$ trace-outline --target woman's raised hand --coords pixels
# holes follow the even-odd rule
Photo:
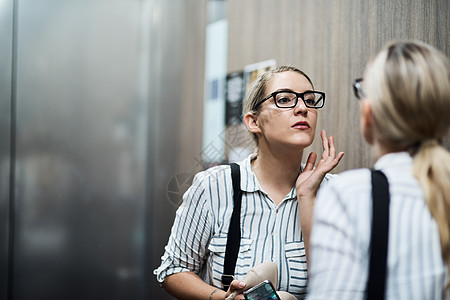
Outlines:
[[[325,175],[335,168],[343,157],[344,152],[339,152],[336,156],[336,151],[333,136],[327,137],[325,130],[321,130],[321,135],[323,152],[322,156],[317,165],[314,167],[317,157],[317,153],[311,152],[309,155],[304,169],[297,179],[296,186],[297,195],[300,201],[304,198],[315,198],[318,189]]]

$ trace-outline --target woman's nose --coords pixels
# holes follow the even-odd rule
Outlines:
[[[307,108],[305,104],[301,98],[299,98],[295,107],[294,108],[294,113],[297,114],[306,114],[307,112]]]

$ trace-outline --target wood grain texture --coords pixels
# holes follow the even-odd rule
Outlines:
[[[193,172],[200,167],[198,161],[201,160],[202,144],[203,112],[204,99],[203,95],[205,60],[205,49],[201,46],[205,44],[205,29],[207,25],[206,20],[207,20],[206,9],[207,5],[206,0],[196,0],[195,2],[185,1],[178,1],[179,7],[184,13],[176,16],[178,17],[182,16],[181,25],[178,29],[180,33],[180,43],[174,43],[184,50],[177,52],[181,57],[179,61],[183,63],[177,66],[181,77],[179,99],[178,106],[173,108],[173,118],[180,118],[179,127],[176,133],[179,139],[178,164],[179,171],[185,171],[189,170]],[[170,89],[179,83],[173,82],[171,86],[164,87]]]
[[[420,0],[398,1],[387,0],[375,1],[339,0],[317,0],[313,1],[301,0],[227,0],[227,16],[229,23],[228,71],[242,70],[245,65],[269,59],[276,59],[278,65],[290,64],[300,68],[310,75],[317,89],[327,92],[326,107],[320,111],[315,141],[310,150],[321,152],[319,133],[322,128],[335,137],[338,149],[346,153],[342,162],[336,171],[371,166],[374,162],[368,146],[359,134],[359,113],[358,102],[353,95],[351,86],[353,79],[362,76],[367,60],[388,41],[399,39],[418,39],[430,44],[450,57],[450,9],[448,0]],[[450,134],[444,139],[444,145],[450,150]]]

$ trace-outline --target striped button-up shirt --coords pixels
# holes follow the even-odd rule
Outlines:
[[[316,200],[311,240],[310,281],[308,299],[364,299],[368,275],[370,234],[372,217],[371,174],[367,168],[345,172],[319,192]],[[442,258],[438,228],[427,207],[421,187],[412,174],[412,159],[407,152],[387,154],[379,159],[373,167],[384,172],[389,182],[390,194],[390,204],[386,294],[386,299],[443,299],[443,290],[446,279],[446,267]]]
[[[179,272],[188,271],[196,273],[207,283],[222,288],[221,277],[223,270],[228,229],[233,208],[233,192],[230,168],[228,165],[214,167],[199,173],[195,177],[192,185],[184,195],[183,202],[177,211],[176,216],[160,267],[153,272],[161,283],[166,276]],[[240,163],[242,197],[241,218],[241,242],[235,272],[235,279],[243,280],[249,269],[260,263],[269,261],[276,262],[278,267],[278,290],[288,291],[300,299],[305,296],[307,283],[307,269],[305,252],[299,218],[295,186],[277,207],[269,196],[261,188],[251,166],[251,156]],[[324,182],[328,181],[333,175],[326,175]]]

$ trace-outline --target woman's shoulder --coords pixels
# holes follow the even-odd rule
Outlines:
[[[360,168],[356,169],[352,169],[340,172],[337,177],[344,181],[355,180],[360,179],[362,175],[364,178],[365,176],[370,175],[371,170],[368,168]]]
[[[371,180],[370,178],[371,174],[370,169],[351,169],[353,170],[344,171],[340,173],[327,183],[323,188],[319,189],[317,197],[315,213],[329,218],[325,215],[332,211],[347,215],[347,217],[353,220],[360,217],[357,216],[364,216],[367,209],[371,194]]]
[[[327,182],[326,186],[335,190],[341,191],[345,191],[350,192],[355,190],[364,189],[371,184],[370,177],[371,171],[367,168],[357,169],[347,170],[342,172],[338,174],[327,174],[326,178]]]
[[[192,185],[201,185],[207,183],[211,183],[217,181],[223,182],[226,180],[231,179],[230,165],[226,164],[222,164],[224,165],[218,165],[196,173],[192,182]]]
[[[198,202],[201,198],[203,202],[207,202],[211,201],[213,193],[215,195],[220,189],[220,193],[222,193],[224,189],[223,187],[227,185],[228,180],[231,180],[230,165],[216,165],[218,166],[211,167],[205,170],[199,172],[194,175],[191,184],[183,196],[183,203],[189,203],[193,201]]]
[[[200,171],[195,175],[198,177],[204,178],[203,177],[217,176],[217,174],[225,171],[226,170],[230,169],[230,165],[228,164],[220,164],[222,165],[217,165],[209,168],[205,170]]]
[[[194,182],[199,182],[206,180],[218,180],[222,181],[227,180],[231,180],[231,173],[230,169],[231,169],[230,163],[226,163],[214,166],[202,171],[198,172],[194,177]],[[249,168],[251,172],[250,161],[253,155],[249,155],[246,159],[235,163],[240,166],[240,172],[248,172]]]
[[[325,175],[324,180],[329,181],[333,180],[334,181],[338,179],[338,180],[342,182],[351,181],[357,180],[361,178],[361,176],[366,177],[364,176],[370,173],[370,169],[366,168],[360,168],[358,169],[352,169],[340,172],[339,174],[328,173]]]

